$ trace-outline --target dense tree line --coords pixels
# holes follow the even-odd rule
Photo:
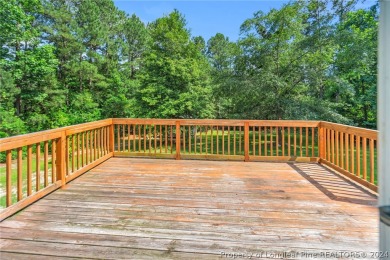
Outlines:
[[[177,10],[146,25],[135,15],[129,15],[117,9],[111,0],[0,0],[0,137],[90,121],[110,117],[200,118],[291,119],[304,119],[327,120],[372,128],[376,128],[376,79],[377,5],[367,9],[355,9],[358,0],[321,0],[293,1],[267,13],[259,11],[242,23],[240,38],[236,43],[219,33],[207,40],[191,35],[183,15]]]

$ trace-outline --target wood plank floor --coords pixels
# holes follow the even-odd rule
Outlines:
[[[307,253],[321,253],[339,251],[377,251],[378,239],[378,217],[375,197],[318,164],[299,163],[293,164],[279,163],[208,161],[184,161],[149,159],[111,158],[70,183],[63,189],[56,191],[17,214],[0,223],[0,259],[42,259],[69,258],[100,259],[218,259],[239,254],[253,254],[251,258],[277,258],[284,255],[271,255],[271,252],[280,254],[287,252],[300,254]],[[295,259],[311,259],[308,257],[289,257]]]

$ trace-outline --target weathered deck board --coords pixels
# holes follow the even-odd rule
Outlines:
[[[1,257],[5,259],[41,259],[58,257],[120,259],[126,258],[147,259],[163,258],[170,259],[215,259],[221,257],[221,252],[232,253],[259,253],[263,251],[288,252],[323,252],[336,250],[357,251],[377,251],[378,239],[376,197],[342,178],[320,165],[303,163],[289,164],[283,163],[192,161],[184,161],[145,159],[112,158],[72,182],[64,188],[49,195],[19,213],[0,223],[0,243]]]

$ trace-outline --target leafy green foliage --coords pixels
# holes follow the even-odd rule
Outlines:
[[[145,53],[143,64],[143,69],[139,76],[140,82],[142,87],[136,92],[137,107],[139,115],[144,117],[179,118],[208,118],[213,116],[213,105],[211,101],[211,87],[209,83],[208,69],[208,65],[207,61],[197,46],[190,38],[190,33],[185,27],[186,23],[185,20],[177,10],[165,17],[161,18],[149,25],[149,29],[151,41],[149,49]]]
[[[376,52],[378,13],[376,5],[369,9],[355,9],[358,0],[325,0],[293,1],[276,10],[256,13],[242,24],[240,39],[233,43],[220,32],[206,41],[200,36],[192,37],[183,15],[176,10],[146,25],[134,14],[129,16],[116,8],[112,0],[0,0],[0,137],[112,117],[199,118],[308,119],[322,119],[372,128],[376,128]]]

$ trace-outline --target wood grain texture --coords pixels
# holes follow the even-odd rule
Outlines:
[[[320,165],[308,163],[283,163],[206,161],[111,158],[60,189],[40,200],[21,212],[0,223],[0,252],[8,259],[100,258],[109,259],[221,259],[221,252],[253,252],[270,251],[281,252],[292,251],[325,252],[334,250],[353,251],[377,251],[378,238],[376,198],[350,182]]]

